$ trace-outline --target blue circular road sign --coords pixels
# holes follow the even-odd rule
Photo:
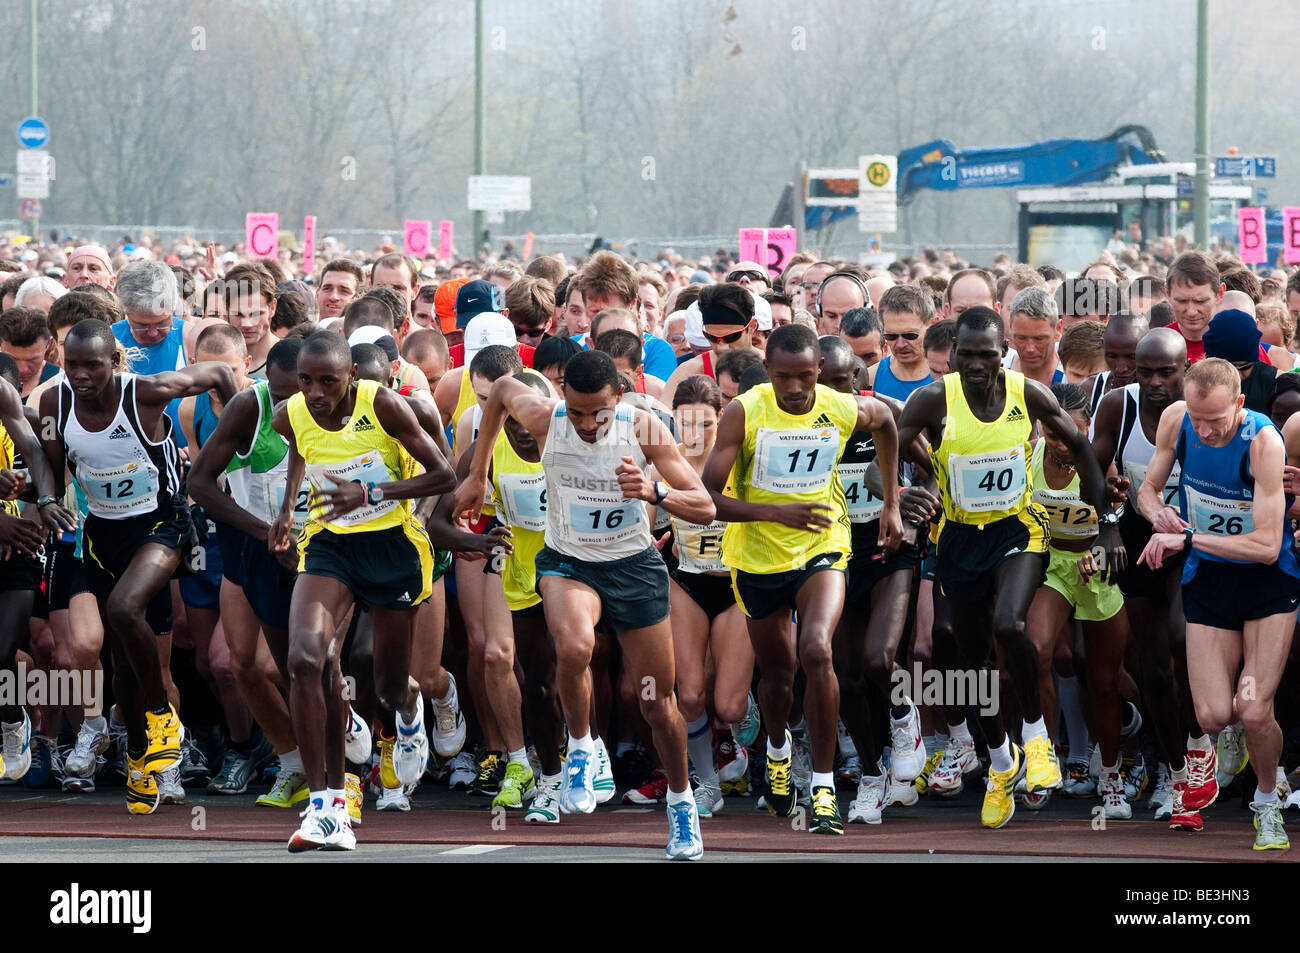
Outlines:
[[[49,138],[49,129],[44,120],[38,117],[28,117],[19,123],[17,133],[20,144],[27,148],[39,148],[45,145]]]

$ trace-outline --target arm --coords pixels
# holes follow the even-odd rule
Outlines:
[[[457,368],[448,371],[440,380],[434,391],[434,399],[440,415],[443,420],[450,420],[454,412],[458,402],[461,377],[467,371],[463,368]]]
[[[433,402],[425,398],[412,395],[407,400],[419,423],[446,460],[450,461],[452,456],[451,449],[447,444],[445,430],[440,415],[436,406]]]
[[[879,519],[880,531],[878,545],[894,551],[901,541],[902,533],[901,518],[899,513],[898,470],[898,435],[893,411],[884,403],[871,397],[857,397],[858,414],[855,430],[871,430],[876,451],[876,461],[882,480],[881,497],[884,506]]]
[[[1094,456],[1103,473],[1109,473],[1114,463],[1121,424],[1125,397],[1122,390],[1117,390],[1103,396],[1094,419],[1092,447]],[[1129,482],[1122,472],[1112,479],[1106,481],[1115,501],[1128,501]],[[1141,426],[1140,421],[1135,421],[1134,426]]]
[[[289,420],[288,401],[276,406],[272,420],[272,426],[288,443],[288,463],[286,477],[286,488],[294,488],[301,486],[305,472],[305,461],[297,449],[295,435]],[[280,511],[268,532],[268,549],[273,553],[283,553],[288,551],[292,537],[293,509],[297,499],[297,492],[286,491]]]
[[[508,527],[502,526],[495,527],[490,533],[478,534],[466,531],[453,523],[453,498],[451,494],[443,494],[438,500],[425,526],[433,546],[440,549],[486,556],[500,546],[508,555],[512,550],[510,539],[512,535]],[[464,454],[457,467],[457,477],[463,479],[468,474],[473,454]]]
[[[178,407],[177,413],[183,434],[189,447],[198,447],[198,442],[195,434],[193,421],[196,399],[195,395],[183,399]]]
[[[459,517],[468,514],[472,519],[478,517],[486,491],[492,451],[507,415],[513,417],[543,445],[549,422],[550,415],[557,403],[553,398],[544,397],[534,388],[508,375],[497,380],[492,387],[483,415],[468,475],[455,492],[453,515]]]
[[[255,429],[259,407],[257,395],[250,390],[237,395],[225,408],[215,429],[194,460],[188,483],[190,495],[213,518],[230,525],[257,539],[266,538],[270,528],[265,522],[238,504],[219,487],[218,479],[242,443]],[[183,403],[181,415],[183,425],[185,420]]]
[[[657,472],[670,487],[669,492],[658,505],[672,515],[698,525],[706,525],[714,521],[716,513],[715,506],[697,474],[682,456],[666,427],[654,414],[642,411],[637,422],[638,432],[648,434],[649,439],[640,441],[642,450]],[[624,498],[637,499],[653,504],[655,497],[653,482],[629,457],[624,457],[623,462],[617,469],[620,484],[624,491]]]
[[[1164,503],[1162,490],[1165,486],[1174,465],[1178,435],[1186,407],[1184,402],[1180,401],[1173,404],[1162,413],[1157,432],[1156,447],[1138,495],[1138,508],[1142,515],[1150,522],[1157,533],[1181,532],[1188,524],[1182,520],[1177,509]]]
[[[1259,431],[1250,446],[1250,470],[1255,479],[1252,510],[1254,526],[1252,532],[1236,535],[1220,535],[1209,533],[1193,533],[1192,548],[1218,557],[1269,564],[1276,561],[1282,543],[1286,520],[1283,480],[1283,467],[1286,457],[1281,439],[1270,427]],[[1178,546],[1184,545],[1180,537]]]
[[[219,362],[200,362],[175,371],[137,377],[137,399],[142,403],[159,407],[163,407],[174,399],[196,395],[207,390],[217,390],[224,404],[228,403],[238,391],[234,374],[226,364]]]
[[[39,498],[52,498],[61,495],[61,486],[57,486],[50,465],[26,417],[19,392],[5,381],[0,381],[0,420],[9,434],[15,448],[22,456],[28,467],[31,483],[35,486]],[[48,502],[39,508],[39,515],[44,528],[58,532],[75,529],[75,518],[56,502]]]

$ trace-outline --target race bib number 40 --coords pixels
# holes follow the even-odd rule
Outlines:
[[[80,481],[88,500],[91,511],[102,515],[118,518],[148,513],[156,509],[159,489],[158,471],[151,462],[134,461],[117,467],[98,469],[83,467],[79,468]]]
[[[852,523],[868,523],[878,519],[883,509],[884,500],[873,495],[865,483],[865,476],[869,464],[839,464],[838,471],[844,490],[849,518]]]
[[[821,490],[829,485],[840,448],[840,433],[835,427],[806,430],[776,430],[758,428],[751,482],[755,487],[775,493],[802,493]]]
[[[1021,445],[1005,451],[967,455],[953,453],[949,455],[950,478],[949,486],[954,502],[958,508],[968,513],[977,513],[1012,509],[1024,497],[1027,481],[1024,449]]]
[[[1220,499],[1183,486],[1187,502],[1188,520],[1195,531],[1218,535],[1239,535],[1253,532],[1253,504],[1249,501]]]
[[[319,492],[334,489],[337,485],[326,476],[327,471],[334,481],[364,484],[389,482],[392,478],[386,465],[378,451],[372,451],[343,462],[331,464],[314,464],[306,466],[306,476],[313,489]],[[364,505],[339,517],[329,520],[329,524],[343,526],[355,526],[369,521],[390,512],[399,506],[399,500],[385,500],[376,504]],[[311,513],[312,519],[319,519],[322,509],[317,509]]]

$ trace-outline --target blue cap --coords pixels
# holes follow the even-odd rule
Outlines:
[[[1262,334],[1254,317],[1239,309],[1227,309],[1214,316],[1203,336],[1203,341],[1206,357],[1221,358],[1235,364],[1259,361],[1259,347]]]
[[[504,308],[504,298],[502,289],[497,285],[484,279],[475,279],[464,284],[457,291],[455,307],[457,328],[463,329],[473,317],[481,313],[492,312],[501,312]]]

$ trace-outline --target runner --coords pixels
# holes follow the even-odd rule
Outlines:
[[[924,336],[935,315],[933,302],[927,290],[914,285],[898,285],[886,291],[880,301],[879,317],[884,329],[883,339],[890,352],[878,363],[870,367],[871,383],[874,393],[903,401],[914,391],[932,381],[924,349]]]
[[[114,661],[114,692],[127,729],[128,809],[133,814],[150,814],[161,798],[156,777],[179,761],[184,729],[166,694],[156,636],[168,636],[172,628],[172,603],[169,582],[195,541],[190,512],[181,486],[177,449],[165,408],[185,397],[216,389],[224,401],[235,394],[235,378],[226,365],[213,362],[151,376],[119,373],[120,360],[111,329],[101,321],[84,320],[71,329],[65,343],[65,383],[41,396],[41,419],[56,421],[56,429],[41,440],[61,493],[64,468],[68,466],[87,497],[90,511],[84,528],[84,557],[109,635]]]
[[[271,425],[290,443],[286,486],[299,486],[305,474],[312,487],[309,518],[299,540],[299,580],[295,586],[290,619],[290,708],[311,794],[303,822],[288,844],[291,852],[320,848],[353,849],[355,845],[344,794],[345,716],[336,631],[354,606],[369,607],[374,623],[374,676],[388,734],[397,733],[392,771],[402,784],[416,784],[428,761],[428,742],[423,723],[423,700],[409,677],[413,610],[430,595],[433,558],[427,536],[411,515],[408,500],[444,492],[454,486],[454,475],[404,399],[371,381],[357,381],[346,341],[339,334],[320,332],[304,341],[297,360],[301,391],[276,410]],[[274,552],[287,552],[291,543],[295,499],[287,494],[269,531],[268,546]],[[423,474],[404,479],[403,449],[426,469]],[[368,559],[359,562],[348,553],[364,537]]]
[[[1169,554],[1187,553],[1182,573],[1184,613],[1187,619],[1187,664],[1193,700],[1202,729],[1219,733],[1238,723],[1244,726],[1245,745],[1259,782],[1253,801],[1256,850],[1289,849],[1274,781],[1283,739],[1273,712],[1273,698],[1289,653],[1300,597],[1300,576],[1286,514],[1293,500],[1284,494],[1283,476],[1286,454],[1282,438],[1266,415],[1244,409],[1239,374],[1226,360],[1206,357],[1186,374],[1185,400],[1171,405],[1161,416],[1154,454],[1137,502],[1155,530],[1139,560],[1158,569]],[[1171,473],[1175,460],[1180,464],[1178,509],[1166,503],[1158,489]],[[1187,785],[1176,781],[1174,798],[1177,803]]]
[[[884,477],[884,498],[877,544],[892,551],[898,547],[901,529],[897,508],[897,445],[893,416],[880,401],[836,392],[816,382],[822,363],[816,334],[800,324],[775,329],[768,342],[765,365],[771,380],[738,396],[724,415],[703,478],[727,527],[722,561],[731,568],[736,599],[745,615],[761,677],[757,693],[767,739],[768,809],[777,816],[790,816],[797,797],[791,781],[791,737],[788,727],[797,668],[802,666],[807,678],[803,704],[812,748],[813,833],[843,834],[833,776],[840,697],[832,661],[832,636],[842,612],[852,537],[844,490],[835,467],[854,431],[871,430]],[[797,636],[791,641],[790,610],[798,612]],[[735,498],[723,495],[734,474]]]
[[[710,349],[681,363],[666,380],[662,392],[671,396],[683,380],[698,373],[716,379],[716,364],[721,355],[732,349],[753,347],[753,333],[757,328],[753,294],[735,284],[708,285],[701,293],[698,304],[701,312],[702,331]]]
[[[619,403],[621,389],[612,360],[600,351],[577,354],[565,367],[565,400],[546,398],[514,379],[497,380],[489,397],[470,475],[456,491],[455,513],[477,516],[484,499],[491,450],[507,413],[531,433],[541,446],[548,498],[545,544],[537,558],[538,587],[557,652],[557,684],[569,733],[561,809],[571,813],[589,813],[597,806],[593,780],[596,752],[590,731],[590,662],[598,624],[618,637],[625,667],[639,687],[640,712],[652,729],[659,757],[668,776],[669,859],[698,859],[703,853],[698,817],[688,778],[685,728],[676,704],[666,567],[651,541],[643,500],[699,525],[709,525],[716,513],[692,468],[683,460],[666,427],[651,413]],[[650,482],[642,469],[648,460],[668,482]]]
[[[271,323],[275,315],[277,304],[273,277],[260,264],[251,262],[237,265],[228,271],[223,279],[222,292],[225,320],[232,326],[238,329],[244,338],[250,362],[249,376],[256,380],[264,380],[267,374],[266,363],[269,350],[279,340],[271,330]]]
[[[1112,572],[1123,568],[1124,553],[1106,499],[1106,484],[1084,437],[1045,387],[999,365],[1007,347],[1000,317],[990,308],[978,306],[961,311],[952,359],[955,372],[915,393],[904,409],[898,440],[906,448],[923,432],[928,438],[934,473],[925,489],[941,503],[945,519],[938,541],[937,580],[951,608],[957,653],[968,670],[989,671],[995,639],[1013,683],[1022,715],[1024,750],[1007,736],[998,710],[980,717],[992,761],[981,818],[985,827],[1002,828],[1014,814],[1016,784],[1024,776],[1029,793],[1061,787],[1062,781],[1038,698],[1037,653],[1025,633],[1026,612],[1047,568],[1047,518],[1041,507],[1032,502],[1029,481],[1029,437],[1038,422],[1067,446],[1080,475],[1084,499],[1102,513],[1100,540]],[[943,671],[957,670],[957,659],[936,639],[936,666]]]

